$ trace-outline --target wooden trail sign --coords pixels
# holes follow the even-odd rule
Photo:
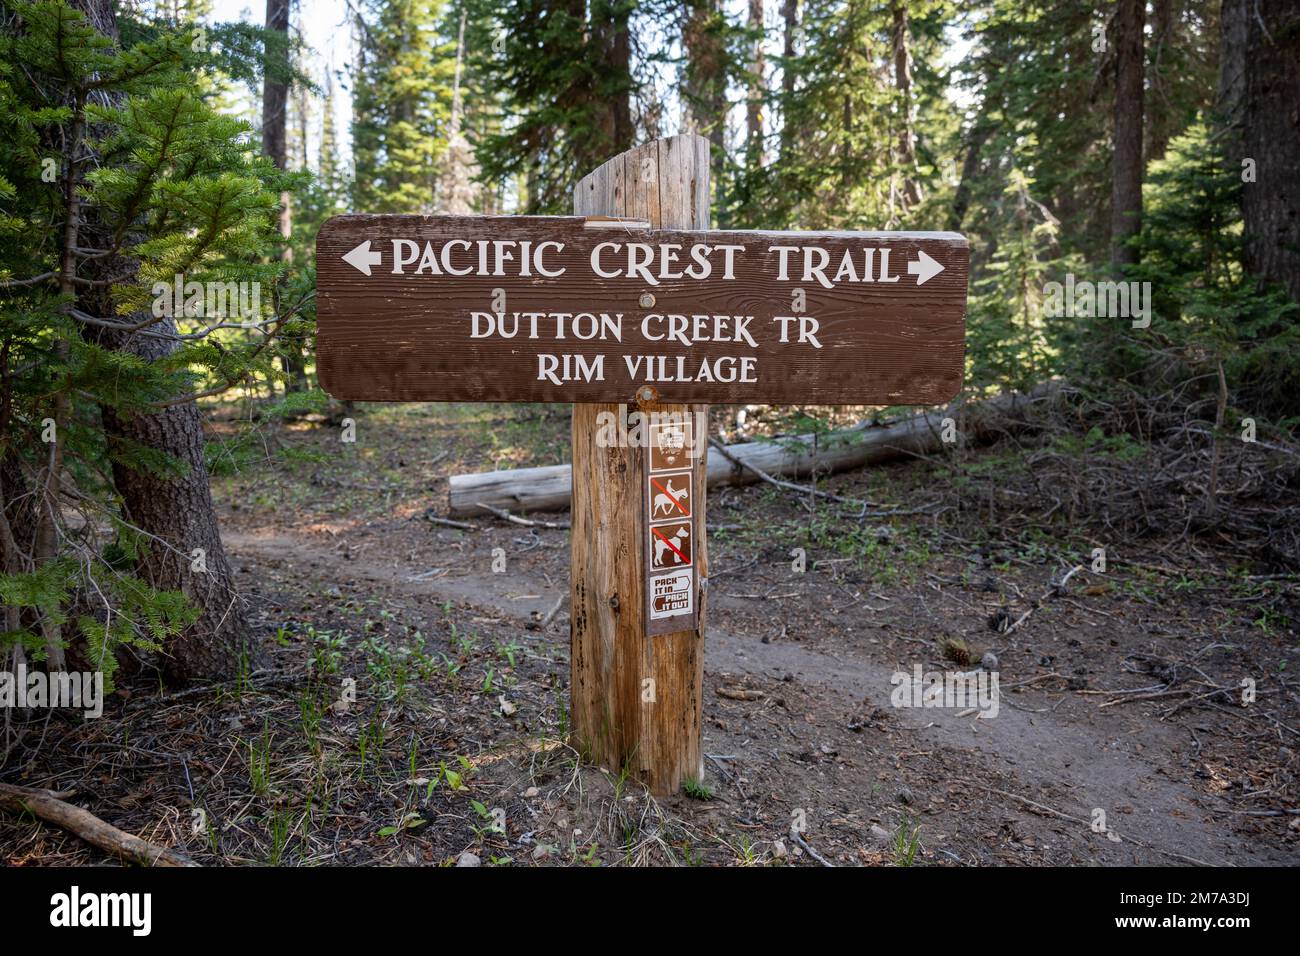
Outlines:
[[[343,399],[565,402],[629,401],[638,387],[649,384],[665,402],[938,404],[956,395],[962,378],[968,254],[965,238],[953,233],[833,233],[731,232],[655,229],[644,219],[565,217],[449,217],[347,215],[327,221],[317,238],[318,338],[321,384]]]
[[[687,779],[702,780],[703,645],[708,583],[705,501],[709,402],[936,404],[953,398],[962,383],[968,254],[965,238],[953,233],[708,232],[709,143],[698,135],[682,135],[644,145],[612,159],[577,184],[573,217],[340,216],[324,224],[317,239],[318,370],[323,388],[341,400],[572,402],[571,709],[574,745],[592,760],[613,771],[628,769],[655,793],[676,792]]]

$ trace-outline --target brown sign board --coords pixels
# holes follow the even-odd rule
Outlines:
[[[651,385],[657,400],[672,403],[938,404],[955,397],[963,378],[968,242],[957,233],[692,231],[650,229],[644,221],[586,217],[472,217],[350,214],[327,221],[317,236],[318,372],[323,388],[338,399],[376,401],[629,402],[639,387]]]

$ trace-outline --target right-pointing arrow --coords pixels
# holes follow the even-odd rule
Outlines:
[[[943,271],[945,267],[923,251],[918,250],[918,260],[907,262],[907,273],[917,275],[917,286],[921,285]]]
[[[382,254],[378,251],[371,252],[370,247],[370,240],[366,240],[341,257],[343,260],[367,276],[371,276],[371,267],[380,265],[382,261]]]

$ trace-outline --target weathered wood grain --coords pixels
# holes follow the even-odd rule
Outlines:
[[[697,624],[692,629],[647,637],[643,448],[597,446],[598,415],[619,413],[618,404],[575,404],[572,423],[573,484],[571,548],[571,706],[574,744],[592,760],[616,773],[627,769],[655,793],[675,793],[685,779],[702,779],[702,697],[704,602],[707,562],[703,500],[693,510],[695,544]],[[575,213],[638,217],[666,227],[702,229],[708,226],[708,142],[689,134],[651,143],[614,158],[581,181],[574,193]],[[685,413],[708,410],[701,405],[654,405],[653,411]],[[693,465],[696,487],[703,487],[708,456],[700,454]]]
[[[703,221],[698,183],[684,180],[677,154],[684,146],[664,147],[667,181],[654,196],[640,195],[635,178],[659,167],[660,157],[641,157],[635,169],[624,163],[598,169],[574,201],[577,210],[623,208],[629,217],[665,227],[586,222],[582,217],[492,217],[340,216],[324,224],[317,239],[318,369],[323,388],[339,399],[384,401],[455,400],[519,402],[628,401],[647,377],[629,372],[624,356],[666,356],[669,369],[682,357],[688,374],[695,377],[702,361],[755,356],[754,382],[652,381],[664,401],[815,403],[939,404],[959,392],[963,369],[968,250],[965,238],[953,233],[853,233],[705,232],[679,224]],[[456,276],[392,272],[392,240],[405,239],[439,248],[449,240],[562,241],[563,251],[548,250],[546,265],[568,270],[559,279],[509,274]],[[720,278],[724,256],[713,254],[714,275],[706,279],[601,278],[591,271],[591,250],[602,242],[736,245],[734,280]],[[832,289],[804,280],[801,255],[791,255],[788,282],[778,279],[779,256],[771,246],[818,246],[829,254],[828,279],[847,252],[860,264],[866,249],[889,250],[889,269],[898,282],[836,282]],[[640,332],[646,314],[748,316],[756,348],[743,341],[648,341]],[[622,339],[553,339],[554,313],[622,315]],[[552,381],[539,376],[538,353],[604,358],[604,381]],[[531,322],[523,319],[517,336],[471,337],[471,312],[499,312],[513,322],[515,313],[544,313],[537,338],[530,338]],[[794,289],[807,296],[802,313],[817,319],[816,346],[780,341],[779,315],[792,315]],[[368,277],[341,258],[366,240],[383,257]],[[906,268],[923,251],[944,269],[921,285]],[[452,263],[477,264],[477,255],[458,246]],[[687,210],[668,224],[661,215],[667,207]],[[601,262],[612,268],[616,258],[605,250]],[[653,306],[640,304],[644,293],[654,295]]]

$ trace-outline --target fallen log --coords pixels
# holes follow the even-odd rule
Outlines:
[[[87,811],[64,801],[61,797],[66,795],[43,790],[0,783],[0,809],[21,813],[30,813],[38,818],[67,830],[87,842],[125,861],[147,866],[194,867],[198,865],[177,851],[155,845],[110,825]]]
[[[967,443],[987,440],[1000,430],[1016,427],[1015,413],[1030,403],[1050,398],[1060,390],[1060,382],[1053,381],[1040,384],[1027,394],[1006,393],[956,409],[939,409],[884,426],[865,423],[845,430],[817,435],[803,435],[726,446],[730,461],[720,455],[710,455],[707,462],[708,488],[752,483],[761,480],[755,471],[771,476],[795,477],[830,474],[913,455],[928,455],[942,449],[943,420],[951,416],[958,424],[961,440]],[[449,517],[482,516],[485,506],[523,512],[567,511],[571,494],[571,467],[567,464],[452,476],[449,481]]]

